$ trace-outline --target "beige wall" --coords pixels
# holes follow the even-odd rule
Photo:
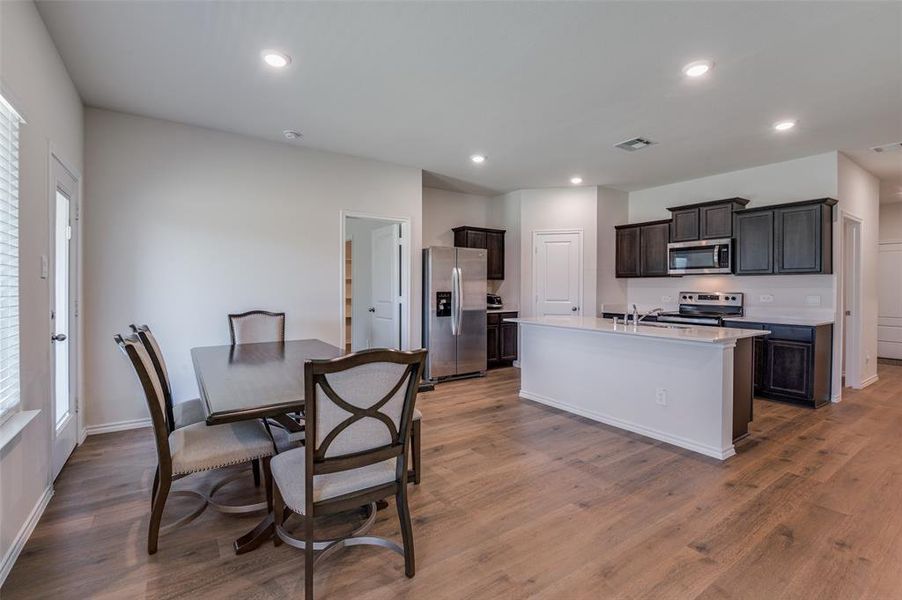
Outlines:
[[[879,210],[879,217],[880,221],[879,228],[879,238],[881,242],[902,241],[902,202],[880,204]]]
[[[537,231],[572,229],[581,229],[583,233],[583,283],[582,314],[593,317],[596,311],[597,251],[597,187],[580,187],[519,190],[520,224],[520,311],[523,316],[533,316],[535,309],[533,286],[533,234]]]
[[[837,153],[833,152],[804,158],[701,178],[633,192],[629,196],[629,222],[637,222],[670,218],[667,207],[739,196],[750,200],[749,207],[825,197],[837,198]],[[835,275],[767,276],[743,277],[710,275],[667,278],[630,279],[628,283],[628,301],[648,308],[660,306],[670,309],[676,308],[678,292],[684,290],[712,291],[723,290],[744,293],[747,310],[776,313],[814,310],[832,313],[834,309]],[[761,295],[774,297],[772,303],[761,302]],[[817,298],[820,304],[811,304]]]
[[[500,219],[500,214],[492,209],[492,197],[454,192],[446,190],[423,187],[423,247],[436,246],[454,246],[452,227],[470,226],[494,228],[503,228],[504,223]]]
[[[629,223],[629,193],[605,187],[597,187],[597,260],[598,274],[596,284],[596,311],[600,317],[602,304],[622,305],[626,303],[627,295],[627,279],[616,279],[616,235],[614,226]]]
[[[837,274],[837,313],[841,312],[842,259],[843,253],[842,218],[846,214],[861,221],[861,242],[860,305],[861,325],[860,351],[857,357],[861,382],[866,385],[877,378],[878,289],[877,284],[879,237],[879,180],[841,153],[838,153],[838,212],[834,228],[834,270]],[[842,347],[834,344],[834,364],[842,364]],[[834,329],[836,341],[841,339],[843,320],[838,318]],[[834,396],[841,383],[841,373],[834,368]]]
[[[516,310],[519,304],[519,241],[520,237],[519,204],[517,193],[496,197],[461,193],[426,187],[423,191],[423,247],[436,246],[454,246],[452,228],[464,225],[501,229],[505,230],[505,281],[487,281],[488,292],[502,295],[505,308]]]
[[[50,483],[50,441],[51,433],[49,289],[48,281],[40,277],[41,255],[49,255],[49,206],[50,188],[48,172],[50,146],[72,169],[81,170],[83,138],[82,103],[32,2],[0,2],[0,78],[3,93],[28,121],[20,130],[20,271],[21,395],[24,409],[40,409],[41,413],[0,455],[0,559],[7,561],[12,545]]]
[[[420,346],[420,289],[422,186],[420,170],[141,117],[93,109],[86,110],[86,180],[85,291],[85,378],[89,427],[143,419],[148,412],[132,372],[110,338],[133,322],[145,322],[153,328],[162,345],[177,401],[198,395],[189,353],[193,346],[229,343],[226,314],[259,307],[287,312],[286,335],[290,338],[317,338],[338,345],[341,331],[340,307],[343,296],[340,259],[342,209],[378,216],[407,217],[411,222],[411,344]]]

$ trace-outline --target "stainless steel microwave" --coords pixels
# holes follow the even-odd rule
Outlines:
[[[671,243],[668,244],[668,274],[675,275],[709,274],[732,273],[732,240],[728,238]]]

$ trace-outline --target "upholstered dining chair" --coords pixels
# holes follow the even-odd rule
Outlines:
[[[137,336],[124,337],[116,334],[113,338],[129,359],[142,387],[151,417],[158,462],[152,489],[151,515],[148,531],[147,548],[149,555],[157,552],[159,535],[193,520],[209,506],[222,512],[231,514],[251,512],[271,508],[270,471],[269,466],[270,458],[274,453],[274,443],[261,421],[243,421],[229,424],[209,426],[200,422],[173,429],[169,425],[165,408],[164,385],[145,346]],[[170,491],[172,482],[192,474],[250,462],[258,459],[262,461],[268,501],[249,505],[240,506],[219,504],[213,497],[220,488],[243,474],[236,473],[217,482],[208,494],[192,490]],[[162,517],[167,497],[176,495],[186,495],[200,498],[204,502],[191,513],[162,528]]]
[[[282,542],[305,550],[305,598],[313,600],[314,566],[343,547],[357,545],[374,545],[392,550],[404,556],[406,577],[415,575],[414,544],[407,494],[408,456],[416,397],[425,362],[426,349],[407,352],[374,348],[331,360],[310,360],[304,365],[307,439],[304,447],[283,452],[272,459],[275,544]],[[339,513],[368,506],[369,515],[364,525],[347,537],[325,541],[314,541],[314,519],[319,516]],[[375,502],[395,496],[403,545],[385,538],[363,535],[375,519]],[[303,539],[294,536],[284,527],[286,519],[293,512],[303,518]]]
[[[149,355],[154,368],[162,385],[162,389],[165,400],[165,408],[169,433],[176,429],[205,421],[205,412],[200,398],[195,398],[185,401],[174,403],[172,395],[172,390],[167,368],[160,346],[156,338],[148,326],[131,324],[130,327],[142,343]],[[260,464],[256,459],[252,464],[252,473],[255,486],[260,487]]]
[[[252,310],[247,312],[228,315],[231,343],[236,344],[285,341],[285,312],[272,312],[260,310]]]

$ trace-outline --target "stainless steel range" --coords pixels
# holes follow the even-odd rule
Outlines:
[[[743,294],[735,292],[688,292],[684,291],[679,293],[680,304],[678,312],[664,312],[659,314],[657,318],[658,322],[687,323],[701,325],[722,326],[724,318],[743,316]]]

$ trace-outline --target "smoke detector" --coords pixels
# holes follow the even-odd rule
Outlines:
[[[284,137],[289,140],[297,140],[302,138],[304,134],[295,130],[287,129],[283,131]]]
[[[643,149],[651,145],[656,144],[656,142],[646,138],[636,137],[617,144],[614,147],[630,152],[631,152]]]
[[[871,148],[872,151],[880,153],[887,152],[898,152],[902,151],[902,142],[896,142],[880,146],[876,146]]]

